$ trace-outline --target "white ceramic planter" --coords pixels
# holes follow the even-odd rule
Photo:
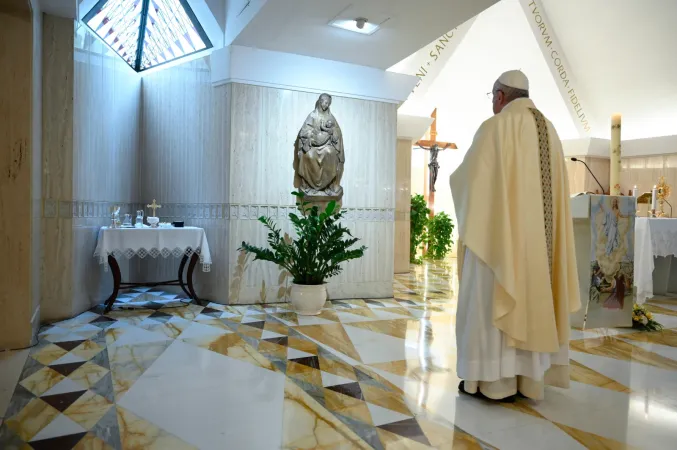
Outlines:
[[[327,299],[326,285],[301,285],[293,284],[291,292],[291,302],[297,314],[304,315],[318,315],[323,307]]]

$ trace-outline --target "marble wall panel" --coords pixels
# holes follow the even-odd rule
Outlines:
[[[0,5],[0,87],[0,173],[0,273],[0,346],[0,350],[30,345],[32,306],[31,294],[32,274],[31,248],[32,197],[32,159],[33,155],[31,94],[32,90],[32,24],[30,11],[13,11],[9,14],[2,13],[6,5]]]
[[[131,212],[138,193],[138,169],[141,113],[141,78],[107,47],[102,44],[83,26],[75,27],[72,20],[43,15],[43,138],[45,142],[43,157],[43,253],[41,321],[49,321],[69,317],[85,310],[105,299],[111,280],[93,256],[98,229],[109,222],[109,209],[112,204],[123,204],[123,212]]]
[[[410,266],[409,262],[410,258],[409,252],[410,242],[410,219],[411,189],[412,141],[408,139],[397,139],[397,146],[396,173],[396,182],[395,186],[396,192],[395,220],[394,259],[394,269],[395,273],[405,273],[409,272]]]
[[[621,189],[625,194],[636,185],[638,187],[639,193],[650,192],[654,185],[658,183],[661,176],[665,176],[665,182],[673,188],[673,195],[667,200],[677,207],[677,200],[674,194],[677,188],[677,153],[647,157],[629,158],[622,159],[621,179]],[[669,213],[669,206],[666,212]]]

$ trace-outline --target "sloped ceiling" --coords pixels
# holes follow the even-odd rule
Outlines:
[[[269,0],[261,5],[261,0],[250,2],[261,8],[232,42],[239,45],[304,55],[386,69],[448,31],[463,23],[499,0],[427,0],[423,2],[411,0]],[[364,17],[376,23],[388,19],[375,34],[368,36],[330,27],[327,23],[338,15],[347,19]],[[249,1],[239,0],[244,6]]]
[[[623,139],[632,139],[677,134],[677,59],[676,55],[677,37],[677,0],[652,0],[648,2],[633,0],[541,0],[571,67],[589,102],[596,120],[600,125],[593,133],[593,137],[609,138],[607,127],[611,115],[616,112],[623,114]]]

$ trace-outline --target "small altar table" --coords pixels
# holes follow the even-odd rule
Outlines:
[[[636,243],[635,256],[635,282],[637,289],[637,303],[641,304],[656,294],[662,295],[677,292],[677,266],[672,256],[677,256],[677,219],[637,217],[636,222],[635,239]]]
[[[157,286],[179,286],[190,299],[200,301],[194,290],[192,276],[196,265],[200,261],[203,272],[210,272],[211,257],[206,236],[204,229],[195,227],[173,228],[116,228],[102,227],[99,232],[96,248],[94,254],[104,266],[106,271],[111,267],[114,283],[112,295],[105,301],[105,312],[110,311],[121,288],[144,286],[152,287]],[[170,256],[181,257],[177,280],[145,283],[123,283],[121,279],[121,272],[116,258],[123,256],[129,259],[135,256],[143,258],[149,255],[154,258],[161,256],[165,258]],[[184,282],[183,273],[188,262],[186,282]]]

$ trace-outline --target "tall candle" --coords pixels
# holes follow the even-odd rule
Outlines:
[[[611,118],[611,130],[610,153],[610,195],[621,195],[620,184],[621,158],[621,114],[614,114]]]
[[[632,196],[636,198],[637,196],[638,198],[638,190],[637,185],[635,185],[632,191]]]
[[[657,208],[657,186],[655,185],[652,190],[652,204],[651,209],[654,210]]]

